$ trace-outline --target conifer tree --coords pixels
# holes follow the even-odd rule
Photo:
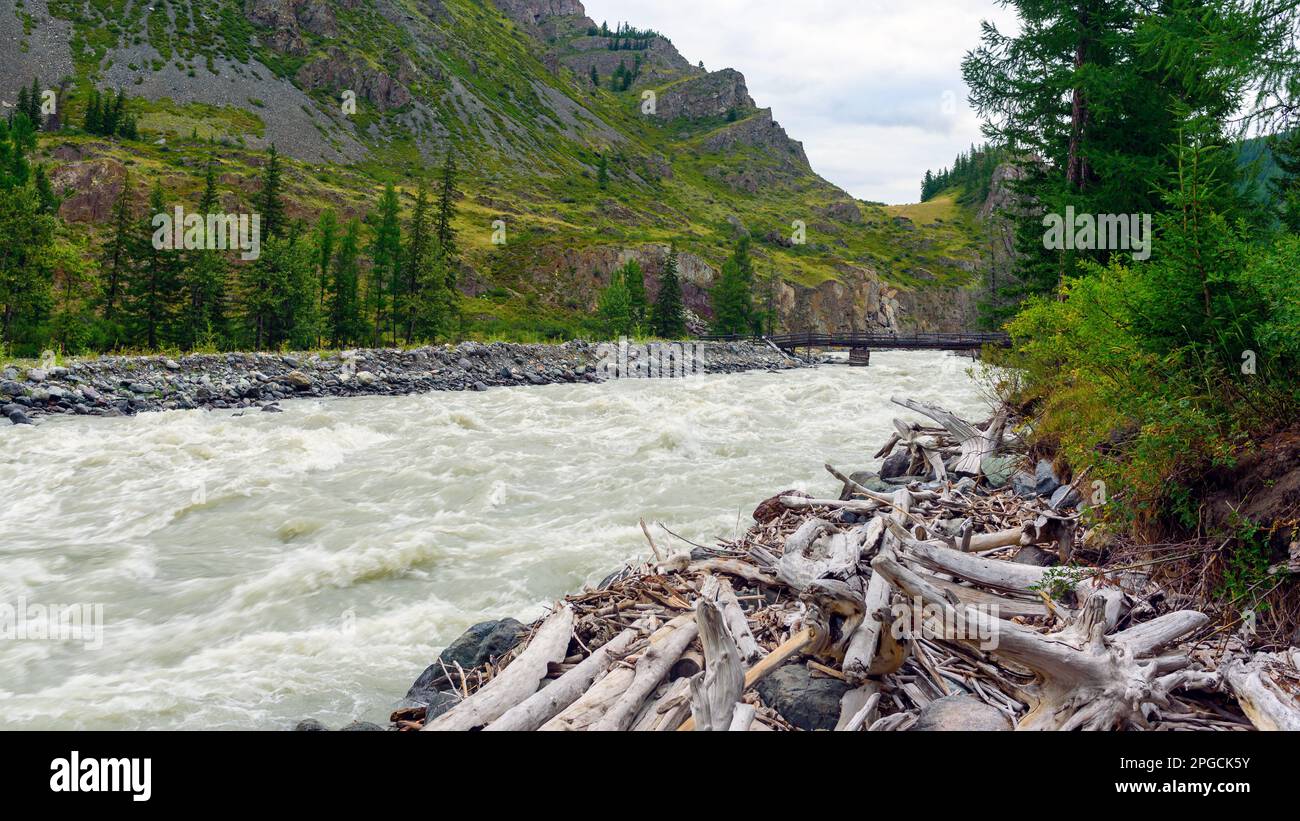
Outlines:
[[[678,274],[678,253],[674,245],[670,251],[665,263],[651,317],[652,332],[656,336],[668,339],[682,338],[687,333],[683,295]]]
[[[177,342],[187,350],[203,345],[219,347],[226,342],[226,284],[229,268],[225,255],[217,247],[219,238],[207,234],[206,215],[220,213],[220,202],[214,163],[210,158],[205,173],[205,184],[196,213],[204,217],[205,248],[189,251],[182,287],[182,305]]]
[[[91,90],[88,101],[84,123],[84,129],[88,134],[97,135],[101,134],[103,119],[102,107],[100,93],[96,90]]]
[[[401,254],[401,234],[398,213],[398,201],[395,189],[389,183],[381,197],[373,220],[372,239],[369,249],[371,267],[366,292],[366,308],[372,323],[371,345],[378,347],[382,344],[385,326],[391,331],[395,325],[394,316],[393,295],[400,276]]]
[[[52,257],[57,217],[42,210],[41,197],[32,180],[26,156],[35,146],[34,130],[25,113],[17,113],[10,124],[0,119],[0,347],[39,344],[38,334],[52,302],[53,263]]]
[[[629,303],[632,320],[634,325],[639,327],[645,324],[647,317],[647,295],[644,282],[644,273],[638,261],[630,258],[624,265],[621,273],[629,295]]]
[[[116,327],[120,307],[130,275],[131,257],[131,237],[134,221],[131,204],[132,194],[131,178],[128,172],[123,181],[122,187],[115,199],[112,211],[110,233],[101,254],[101,268],[104,291],[102,299],[102,313],[108,328],[108,342],[111,348],[123,341],[122,334]]]
[[[406,343],[411,344],[415,336],[418,318],[424,314],[423,300],[425,287],[428,283],[428,272],[435,264],[433,249],[434,241],[429,198],[422,184],[418,191],[407,235],[407,243],[403,253],[401,280],[404,292],[398,310],[401,320]]]
[[[359,266],[361,236],[361,225],[359,220],[353,219],[344,228],[331,268],[331,280],[327,302],[328,318],[327,327],[332,346],[341,348],[356,344],[360,341],[365,331],[365,325],[361,313],[359,286],[360,273]]]
[[[156,351],[168,339],[174,312],[174,305],[180,262],[180,252],[163,242],[155,242],[157,230],[154,224],[155,215],[167,213],[164,193],[160,183],[155,183],[144,215],[138,222],[130,244],[132,268],[127,289],[127,309],[128,327],[131,343]],[[173,226],[178,232],[182,226]]]
[[[284,227],[284,210],[282,186],[282,172],[279,155],[273,143],[269,149],[261,180],[261,188],[255,197],[254,208],[260,215],[260,222],[263,239],[270,239],[279,236]]]
[[[315,236],[315,259],[318,295],[318,310],[323,319],[328,316],[326,304],[326,300],[329,284],[331,264],[338,244],[338,232],[339,228],[336,213],[331,209],[327,209],[319,216]],[[317,341],[317,348],[321,343],[321,336],[329,332],[328,322],[322,321]]]

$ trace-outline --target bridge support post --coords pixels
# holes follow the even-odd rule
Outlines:
[[[870,362],[870,348],[859,348],[855,347],[850,349],[849,358],[849,364],[852,366],[869,366]]]

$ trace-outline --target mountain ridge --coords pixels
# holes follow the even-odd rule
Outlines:
[[[25,0],[12,17],[0,14],[0,35],[21,45],[10,76],[64,77],[65,112],[76,123],[79,95],[92,87],[123,89],[142,101],[141,126],[153,142],[143,147],[59,134],[42,141],[57,182],[74,190],[62,213],[93,234],[128,167],[162,174],[170,194],[191,197],[208,139],[217,141],[226,191],[248,194],[247,175],[260,164],[256,152],[274,143],[289,158],[291,213],[308,219],[325,207],[358,216],[384,181],[396,183],[408,195],[449,144],[467,161],[459,226],[469,239],[463,288],[472,299],[505,288],[504,302],[469,306],[494,321],[539,308],[567,318],[592,309],[610,258],[639,257],[653,277],[672,242],[700,275],[688,281],[687,305],[707,314],[707,291],[738,232],[753,235],[759,275],[774,277],[772,303],[791,330],[960,329],[971,324],[966,290],[981,265],[974,216],[955,206],[942,217],[918,225],[900,211],[857,200],[813,171],[804,150],[750,94],[742,72],[729,68],[711,72],[690,63],[663,34],[632,29],[603,33],[575,0],[248,0],[159,0],[152,6],[130,0]],[[504,219],[519,253],[491,246],[489,224]],[[338,105],[344,91],[356,93],[357,113],[347,117]],[[535,261],[537,267],[503,272],[503,258]],[[596,183],[599,157],[609,162],[609,188]],[[65,50],[45,48],[62,33]],[[645,92],[654,92],[654,107],[644,112]],[[791,239],[802,223],[808,242]]]

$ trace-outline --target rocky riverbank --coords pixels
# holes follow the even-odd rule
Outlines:
[[[103,357],[41,367],[6,366],[0,370],[0,413],[15,424],[27,424],[41,416],[61,414],[121,416],[151,411],[253,409],[276,412],[282,400],[363,395],[398,395],[447,390],[486,390],[493,387],[603,381],[621,373],[634,377],[649,373],[700,372],[712,374],[799,367],[803,364],[768,346],[746,342],[665,344],[661,347],[604,345],[575,341],[554,345],[466,342],[456,346],[429,347],[410,350],[374,349],[328,354],[276,354],[254,353],[196,354],[172,358],[161,356]]]

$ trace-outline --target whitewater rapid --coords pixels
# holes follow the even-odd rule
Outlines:
[[[0,728],[234,728],[287,729],[308,716],[334,727],[359,719],[382,723],[413,680],[447,643],[476,621],[509,616],[528,622],[550,602],[648,552],[636,521],[661,521],[687,539],[704,542],[745,529],[756,502],[790,487],[833,496],[840,489],[822,467],[826,461],[848,471],[873,468],[870,456],[891,432],[891,417],[911,415],[888,402],[893,393],[939,403],[962,415],[983,418],[989,406],[967,358],[926,353],[873,353],[871,368],[827,367],[800,371],[499,389],[475,392],[285,402],[283,414],[179,411],[112,419],[52,418],[40,427],[0,428],[0,604],[76,604],[102,607],[102,647],[82,640],[0,638]]]

